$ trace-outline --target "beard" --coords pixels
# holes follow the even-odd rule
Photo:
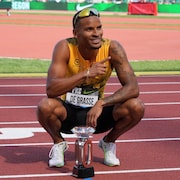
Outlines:
[[[96,50],[101,48],[101,45],[97,47],[92,46],[94,47],[91,47],[92,50]]]

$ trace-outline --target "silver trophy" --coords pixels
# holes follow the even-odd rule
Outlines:
[[[94,169],[91,165],[92,159],[92,143],[90,139],[89,141],[89,137],[95,132],[95,129],[91,127],[86,127],[82,126],[84,127],[75,127],[71,130],[77,137],[77,139],[75,143],[75,165],[73,169],[73,176],[79,178],[84,178],[93,177],[94,175]]]

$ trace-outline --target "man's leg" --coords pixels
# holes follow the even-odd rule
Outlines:
[[[105,142],[115,142],[115,141],[118,137],[126,132],[132,128],[137,124],[138,124],[144,115],[144,106],[141,100],[137,99],[133,98],[135,99],[131,99],[122,104],[118,105],[115,106],[113,112],[113,116],[116,122],[115,127],[108,133],[104,139]]]
[[[64,140],[60,134],[60,129],[62,125],[61,122],[62,121],[65,119],[66,119],[67,113],[65,108],[58,100],[49,98],[44,98],[39,104],[37,110],[37,114],[38,120],[44,129],[49,133],[53,140],[55,144],[63,141]]]
[[[116,122],[114,127],[104,138],[100,140],[99,145],[99,146],[104,152],[104,163],[109,166],[115,166],[120,165],[120,161],[119,160],[116,156],[116,144],[114,143],[117,138],[121,135],[129,130],[133,127],[140,121],[144,114],[144,106],[142,102],[138,99],[131,99],[122,104],[118,105],[115,106],[113,110],[113,116]]]
[[[61,120],[67,119],[66,118],[67,114],[66,110],[62,104],[58,101],[56,99],[52,99],[44,98],[39,104],[37,110],[37,116],[40,123],[45,130],[49,133],[52,138],[54,142],[54,144],[50,151],[49,156],[50,160],[49,161],[49,166],[51,167],[55,166],[56,167],[60,167],[64,166],[64,153],[68,148],[67,142],[65,141],[64,140],[60,133],[60,129],[62,125]]]

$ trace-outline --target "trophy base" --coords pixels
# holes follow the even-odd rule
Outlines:
[[[93,177],[94,175],[94,168],[92,167],[76,166],[74,166],[73,170],[73,174],[72,175],[77,178],[84,178]]]

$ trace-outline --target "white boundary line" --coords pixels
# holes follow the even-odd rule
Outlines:
[[[0,94],[0,97],[29,97],[42,96],[46,96],[46,94]],[[143,91],[139,93],[142,94],[176,94],[180,93],[180,91],[149,91],[145,92]],[[103,94],[107,95],[105,94],[109,95],[107,94],[113,94],[113,92],[106,92]]]
[[[8,88],[15,87],[44,87],[47,85],[45,84],[9,84],[5,85],[7,84],[4,84],[0,85],[1,88],[10,87]],[[180,84],[180,82],[176,81],[172,82],[145,82],[144,83],[142,82],[137,83],[140,85],[176,85]],[[119,86],[120,83],[116,83],[116,82],[114,83],[107,83],[107,86],[113,86],[111,85],[115,86]]]
[[[165,117],[153,118],[154,117],[150,118],[142,118],[142,121],[169,121],[176,120],[180,120],[180,117],[167,117],[163,118]],[[39,124],[39,122],[37,121],[18,121],[20,122],[17,121],[15,122],[0,122],[0,125],[8,125],[23,124]]]
[[[144,139],[131,139],[127,140],[129,139],[125,140],[116,140],[116,143],[140,143],[145,142],[143,143],[152,142],[159,142],[174,141],[180,141],[180,137],[178,138],[162,138],[146,139],[148,138]],[[46,143],[14,143],[0,144],[0,147],[9,147],[20,146],[18,147],[25,146],[50,146],[54,144],[52,142],[48,142]],[[74,141],[70,142],[72,141],[68,141],[68,144],[71,145],[71,144],[74,145]],[[92,141],[93,144],[97,144],[100,142],[98,141]]]
[[[37,106],[0,106],[0,109],[28,109],[37,108]]]
[[[167,105],[179,105],[180,103],[180,102],[165,102],[157,103],[154,102],[150,103],[144,103],[145,106],[152,106]],[[24,106],[0,106],[0,109],[26,109],[29,108],[27,109],[32,108],[37,108],[37,106],[28,106],[22,105]]]
[[[172,82],[139,82],[138,85],[179,85],[180,83],[180,82],[176,81]],[[120,83],[115,83],[117,82],[113,83],[107,83],[107,85],[118,86],[119,86]]]
[[[46,94],[0,94],[0,97],[29,97],[42,96],[46,96]]]
[[[175,94],[180,93],[180,91],[152,91],[148,92],[140,92],[140,94]]]
[[[44,87],[47,85],[45,84],[2,84],[1,83],[0,88],[10,88],[19,87],[17,88],[22,87]]]
[[[43,87],[47,85],[43,84],[8,84],[6,85],[0,85],[1,88],[10,87],[8,88],[13,87]]]
[[[169,121],[176,120],[180,120],[180,117],[164,117],[166,118],[162,117],[155,118],[151,117],[153,118],[142,118],[142,121],[166,121],[171,120]]]
[[[180,171],[180,168],[178,167],[176,168],[160,168],[144,169],[127,170],[111,171],[95,171],[95,175],[98,174],[96,175],[107,174],[120,174],[137,173],[146,173],[161,172],[165,172]],[[17,178],[27,178],[44,177],[57,177],[70,176],[73,174],[71,173],[51,173],[47,174],[29,174],[13,175],[2,175],[1,174],[0,179],[5,179],[10,178],[8,179],[12,178],[10,179]]]
[[[154,105],[152,106],[165,105],[179,105],[180,103],[180,102],[167,102],[155,103],[151,102],[153,103],[144,103],[145,106],[151,106]]]
[[[117,174],[132,173],[141,173],[156,172],[160,172],[175,171],[180,171],[180,168],[161,168],[157,169],[144,169],[130,170],[126,170],[112,171],[103,171],[95,172],[95,174],[111,174],[115,173]]]

